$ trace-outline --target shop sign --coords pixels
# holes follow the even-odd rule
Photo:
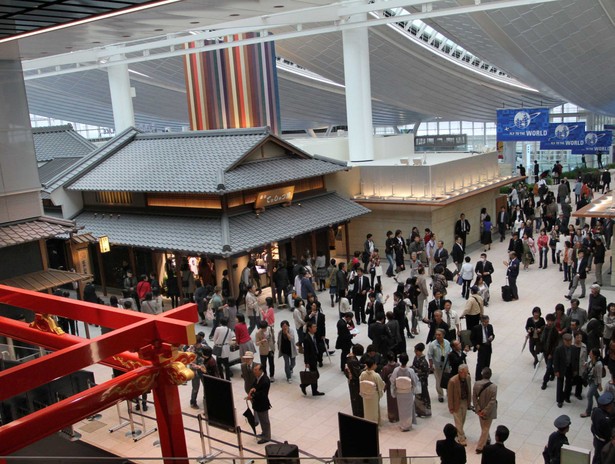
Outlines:
[[[255,208],[260,209],[269,206],[271,206],[282,203],[288,203],[292,201],[294,193],[294,186],[288,186],[257,193]]]
[[[110,251],[110,245],[109,241],[108,236],[102,236],[99,238],[99,242],[100,252],[102,253],[106,253]]]

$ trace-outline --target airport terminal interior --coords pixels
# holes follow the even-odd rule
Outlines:
[[[10,0],[0,6],[0,463],[51,463],[346,462],[517,464],[615,463],[615,308],[615,276],[612,272],[615,99],[615,6],[614,0]],[[442,355],[436,328],[443,328],[444,344],[459,343],[468,369],[439,384],[451,357]],[[536,338],[529,322],[535,309],[556,322]],[[389,353],[426,369],[405,374],[386,360]],[[453,311],[438,316],[444,301],[433,298],[442,289]],[[367,352],[346,358],[353,344]]]

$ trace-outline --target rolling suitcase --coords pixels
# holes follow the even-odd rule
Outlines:
[[[265,451],[268,464],[299,464],[299,450],[297,445],[292,444],[288,444],[288,441],[280,444],[269,444],[265,446]]]
[[[513,295],[512,296],[512,291],[509,285],[507,284],[501,287],[502,296],[502,298],[505,302],[509,302],[512,301]]]

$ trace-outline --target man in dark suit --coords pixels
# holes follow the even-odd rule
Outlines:
[[[517,286],[516,282],[519,274],[519,268],[520,262],[517,256],[516,252],[512,251],[513,252],[509,252],[509,261],[504,261],[504,263],[507,267],[507,277],[509,285],[511,290],[512,296],[512,300],[514,301],[519,299]]]
[[[429,324],[433,320],[433,316],[436,310],[444,310],[445,299],[440,291],[436,291],[435,298],[428,303],[427,315],[423,318],[423,322]]]
[[[553,354],[553,369],[556,380],[556,401],[559,408],[563,406],[564,401],[570,404],[570,397],[572,390],[573,378],[579,374],[579,360],[580,352],[579,348],[573,345],[573,336],[568,333],[562,335],[562,344],[556,348]]]
[[[585,281],[587,277],[587,271],[589,264],[587,254],[583,248],[579,248],[577,252],[577,259],[573,267],[575,273],[572,280],[569,292],[565,297],[570,300],[576,289],[580,283],[582,289],[581,294],[578,298],[584,298],[586,291]]]
[[[323,356],[326,349],[326,335],[325,314],[321,312],[317,306],[313,305],[310,313],[306,316],[305,321],[309,323],[310,321],[316,326],[315,338],[318,345],[318,363],[321,368],[323,364]]]
[[[516,232],[514,233],[513,233],[512,237],[509,242],[508,251],[509,252],[510,252],[514,251],[518,257],[522,256],[523,252],[523,243],[522,239],[519,238],[519,234]]]
[[[435,252],[434,253],[434,261],[436,264],[440,264],[445,268],[446,268],[447,262],[449,255],[448,251],[445,249],[443,245],[444,245],[443,241],[438,241],[437,244],[437,248]]]
[[[316,372],[318,375],[319,352],[320,348],[316,339],[317,327],[313,322],[307,322],[306,327],[307,333],[303,341],[304,357],[305,368],[312,372]],[[318,391],[318,383],[316,379],[316,382],[311,384],[312,396],[321,396],[325,394]],[[300,387],[303,394],[306,395],[307,384],[300,384]],[[320,355],[320,359],[322,359],[322,355]]]
[[[490,287],[492,282],[492,275],[494,271],[493,264],[487,260],[487,253],[481,253],[481,260],[478,261],[475,267],[475,271],[477,275],[482,277],[485,284]]]
[[[368,337],[372,340],[372,344],[377,352],[382,355],[386,355],[393,345],[393,337],[385,323],[385,316],[384,312],[376,312],[376,321],[368,327]]]
[[[367,294],[370,289],[370,284],[369,277],[363,274],[362,268],[358,267],[356,272],[357,273],[354,284],[354,295],[352,301],[352,305],[357,325],[362,323],[366,323],[365,307],[367,298]]]
[[[445,334],[448,333],[450,327],[449,327],[447,323],[443,321],[443,313],[440,309],[434,312],[433,321],[430,322],[430,326],[426,341],[427,344],[435,339],[435,333],[437,329],[443,329]]]
[[[261,426],[261,433],[260,438],[257,443],[262,444],[266,443],[271,440],[271,431],[268,411],[272,407],[269,400],[270,380],[265,373],[260,364],[255,364],[253,370],[256,380],[248,395],[248,399],[252,401],[252,405],[256,416],[257,416]]]
[[[482,453],[481,464],[490,464],[494,463],[501,464],[515,464],[516,460],[515,453],[511,450],[507,449],[504,444],[509,435],[509,430],[505,425],[500,425],[496,428],[495,435],[495,444],[485,446]]]
[[[596,284],[590,285],[590,294],[588,304],[588,317],[590,320],[593,316],[597,319],[602,320],[606,312],[607,302],[605,296],[600,293],[600,285]]]
[[[506,230],[508,228],[510,219],[505,207],[501,207],[497,217],[497,224],[500,237],[500,242],[503,242],[505,240]]]
[[[493,327],[489,322],[489,316],[484,315],[481,319],[481,324],[473,327],[471,334],[471,340],[475,351],[478,351],[475,380],[477,381],[482,380],[482,369],[485,367],[490,367],[490,364],[492,352],[492,342],[495,338]]]
[[[464,262],[465,252],[465,244],[461,236],[457,236],[455,240],[455,244],[454,244],[450,254],[457,269],[457,273],[460,272],[462,266]]]
[[[464,250],[466,246],[466,239],[467,235],[470,231],[470,225],[469,221],[465,218],[465,214],[461,213],[460,219],[456,221],[455,228],[455,235],[461,238],[463,247]]]
[[[351,350],[353,345],[352,340],[353,336],[350,332],[349,326],[352,322],[353,312],[346,312],[343,316],[337,323],[337,339],[335,348],[341,350],[341,371],[345,372],[346,359]]]

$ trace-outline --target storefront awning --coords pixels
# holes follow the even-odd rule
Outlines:
[[[98,241],[99,240],[90,233],[84,233],[82,234],[76,235],[72,235],[71,239],[73,244],[92,243],[97,243]]]
[[[601,218],[615,218],[615,192],[612,191],[594,200],[582,208],[572,213],[572,217]]]
[[[16,223],[7,224],[0,227],[0,248],[4,247],[17,245],[42,239],[48,239],[69,232],[74,229],[74,222],[45,216],[40,217]]]
[[[52,269],[44,271],[39,271],[7,279],[0,282],[0,284],[28,290],[35,291],[43,291],[48,289],[62,286],[69,283],[83,281],[91,279],[91,275]]]
[[[83,212],[75,218],[78,226],[83,226],[95,236],[108,236],[111,244],[194,254],[210,254],[220,256],[233,255],[277,241],[288,239],[311,231],[342,223],[356,217],[369,213],[369,209],[333,193],[326,193],[306,200],[295,201],[289,207],[275,206],[267,209],[257,215],[253,212],[227,217],[228,229],[222,226],[223,218],[211,218],[136,214],[122,213],[120,217],[91,212]]]

